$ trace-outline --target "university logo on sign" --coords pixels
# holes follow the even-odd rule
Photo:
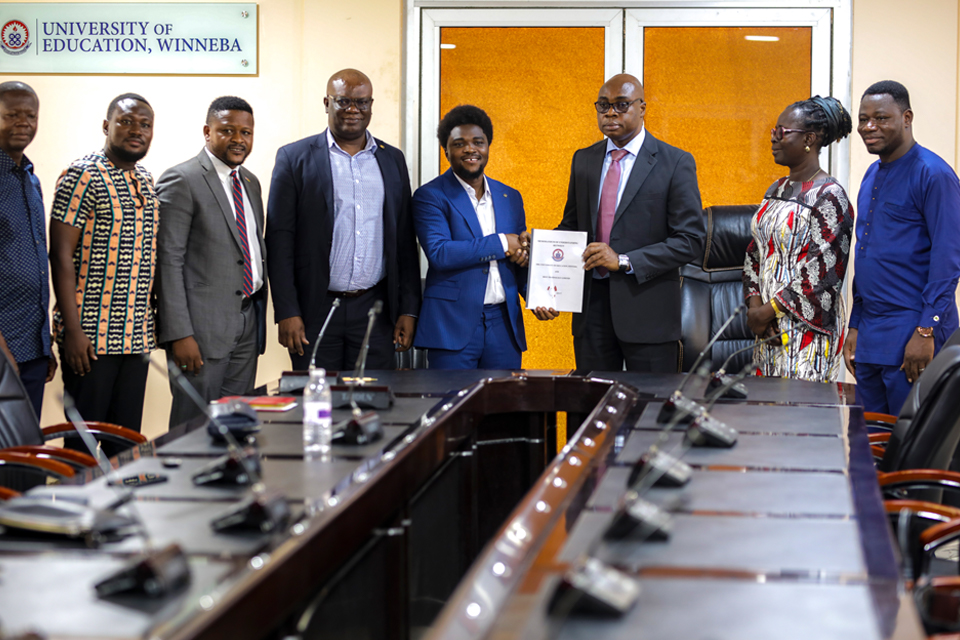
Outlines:
[[[20,55],[26,52],[29,48],[31,44],[29,37],[29,32],[25,24],[18,20],[10,20],[0,28],[0,48],[9,55]]]

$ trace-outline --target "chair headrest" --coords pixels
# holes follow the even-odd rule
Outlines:
[[[706,271],[722,270],[742,268],[747,248],[752,238],[751,227],[751,219],[758,209],[760,205],[717,205],[704,209],[707,218],[706,239],[702,268]]]

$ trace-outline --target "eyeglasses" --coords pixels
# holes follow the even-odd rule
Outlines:
[[[629,101],[630,102],[624,101],[611,102],[605,101],[596,101],[594,104],[598,113],[603,114],[607,113],[611,107],[618,113],[626,113],[632,104],[639,101],[642,102],[642,98]]]
[[[327,96],[328,99],[335,103],[338,109],[347,109],[352,103],[360,112],[366,112],[370,110],[373,100],[372,98],[351,98],[336,96]]]
[[[771,129],[771,134],[777,141],[781,141],[785,134],[800,132],[801,133],[807,133],[812,131],[807,130],[795,129],[790,129],[777,125],[775,128]]]

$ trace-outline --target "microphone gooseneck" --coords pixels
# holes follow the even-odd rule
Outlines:
[[[361,410],[354,400],[354,391],[355,387],[358,382],[362,383],[365,370],[365,365],[369,348],[369,343],[376,317],[382,312],[383,305],[382,301],[377,300],[368,312],[368,322],[366,331],[356,363],[353,377],[350,386],[350,394],[349,398],[353,413],[356,416],[361,414]]]
[[[700,353],[690,368],[691,373],[698,370],[699,365],[703,360],[706,354],[737,316],[739,316],[747,307],[741,303],[725,321]],[[674,395],[680,394],[692,375],[687,375],[675,391]]]
[[[318,348],[328,326],[335,311],[340,305],[340,298],[334,298],[331,307],[321,328],[316,338],[309,363],[309,369],[313,369],[316,368],[315,361]]]
[[[788,340],[783,343],[784,347],[788,346],[794,335],[801,330],[801,327],[796,327],[788,331],[781,332],[767,338],[754,342],[747,346],[739,349],[730,354],[717,371],[717,375],[723,375],[727,367],[735,356],[751,349],[755,349],[758,345],[776,340],[782,340],[785,336]]]

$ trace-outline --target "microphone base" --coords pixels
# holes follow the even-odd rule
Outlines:
[[[694,447],[706,447],[729,448],[735,445],[739,435],[737,430],[714,418],[704,415],[695,420],[688,428],[686,432],[686,438]]]
[[[220,485],[252,485],[262,474],[259,452],[251,448],[244,448],[242,460],[232,454],[225,455],[200,468],[192,477],[193,483],[198,486],[211,484]],[[251,478],[251,468],[255,476]]]
[[[380,416],[376,412],[370,411],[355,416],[338,424],[334,428],[334,436],[332,440],[334,444],[345,445],[366,445],[383,438],[383,431]]]
[[[692,468],[686,463],[662,451],[654,453],[647,452],[637,461],[632,470],[628,482],[628,487],[632,487],[649,473],[660,474],[653,486],[677,488],[686,485],[690,480],[692,473]]]
[[[211,527],[218,532],[241,531],[258,531],[262,533],[270,533],[286,526],[292,516],[284,495],[275,491],[269,491],[250,496],[211,521]]]
[[[641,498],[632,498],[618,512],[613,522],[604,534],[604,540],[620,540],[628,538],[657,541],[663,541],[668,540],[672,532],[672,520],[668,513],[656,505]]]
[[[99,582],[95,586],[98,597],[103,598],[123,594],[143,594],[153,598],[158,598],[183,588],[190,583],[191,575],[187,558],[180,546],[174,542],[163,549],[148,552],[139,557],[116,573]]]
[[[721,398],[744,400],[748,398],[748,391],[746,385],[742,382],[737,382],[729,387],[720,397]],[[734,377],[724,373],[717,373],[712,376],[707,386],[708,394],[726,385],[728,385],[733,381]]]
[[[606,617],[622,617],[634,606],[640,596],[640,584],[627,574],[613,568],[594,558],[589,559],[567,571],[554,593],[548,608],[550,614],[562,618],[566,617],[569,613]]]
[[[685,415],[678,420],[678,424],[689,424],[697,417],[705,413],[705,409],[701,405],[682,395],[675,395],[663,402],[657,417],[657,423],[664,424],[670,422],[674,417],[677,411],[684,411]]]

